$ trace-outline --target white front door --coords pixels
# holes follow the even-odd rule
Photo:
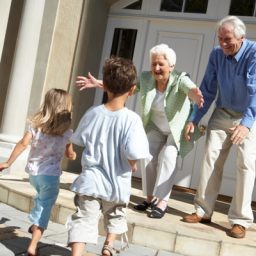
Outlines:
[[[114,35],[116,31],[122,29],[122,33],[126,30],[132,29],[137,31],[134,49],[133,60],[139,73],[144,70],[149,70],[149,50],[155,45],[159,43],[165,43],[174,49],[177,55],[177,60],[176,69],[182,71],[186,71],[194,82],[199,85],[203,75],[205,68],[207,64],[208,56],[213,46],[215,37],[214,28],[215,24],[209,22],[205,23],[194,21],[185,21],[177,20],[167,21],[149,21],[145,19],[123,18],[110,17],[108,23],[102,58],[101,68],[106,58],[107,58],[111,55],[111,50],[116,43],[114,42]],[[191,187],[191,179],[194,168],[195,149],[182,162],[180,158],[178,161],[177,167],[179,171],[177,175],[177,184],[182,186]],[[139,113],[139,109],[140,105],[136,96],[134,96],[128,100],[127,106]],[[95,104],[100,104],[102,101],[102,91],[98,90],[96,94]],[[135,176],[141,176],[138,172]],[[122,38],[118,38],[118,40],[122,40]]]
[[[186,71],[194,82],[199,86],[205,70],[210,52],[217,43],[215,30],[216,26],[216,21],[210,21],[171,19],[158,19],[142,17],[137,18],[133,16],[121,16],[117,15],[109,18],[106,34],[101,64],[101,70],[105,59],[109,57],[117,39],[114,34],[118,31],[122,33],[129,29],[136,30],[136,38],[133,46],[127,46],[133,48],[132,58],[137,68],[138,74],[144,70],[149,70],[149,50],[155,45],[161,43],[165,43],[175,50],[177,57],[176,69],[180,71]],[[178,171],[177,173],[176,184],[182,186],[192,188],[197,188],[200,171],[200,167],[203,159],[205,138],[203,136],[198,142],[186,158],[182,160],[179,157],[177,165]],[[234,149],[230,155],[225,166],[222,185],[220,194],[231,196],[234,190],[235,184],[235,171],[234,167],[235,153]],[[128,100],[127,107],[139,113],[139,102],[136,95]],[[248,25],[248,38],[253,38],[256,25]],[[98,90],[96,96],[95,101],[96,105],[102,102],[102,91]],[[202,119],[202,124],[207,124],[211,111]],[[122,46],[122,41],[126,38],[119,35],[120,46]],[[253,195],[253,200],[256,201],[256,188]],[[141,177],[140,173],[134,175]]]

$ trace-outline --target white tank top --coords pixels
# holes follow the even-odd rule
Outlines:
[[[152,113],[151,121],[158,127],[160,131],[161,131],[165,134],[169,134],[171,132],[170,129],[168,121],[165,113],[164,104],[165,93],[163,93],[157,90],[156,92],[157,92],[151,107]]]

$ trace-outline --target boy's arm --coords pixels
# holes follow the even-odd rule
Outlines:
[[[65,156],[69,159],[71,160],[75,160],[76,158],[76,153],[73,148],[73,144],[72,143],[68,143],[66,146]]]
[[[128,159],[129,164],[131,165],[132,171],[132,172],[136,172],[137,170],[137,163],[136,165],[137,160],[130,160]]]
[[[88,88],[94,88],[98,87],[99,88],[103,88],[103,81],[101,80],[96,79],[94,76],[92,76],[90,72],[89,72],[87,77],[81,76],[77,76],[75,84],[80,90],[80,91],[85,89]]]
[[[9,158],[6,162],[2,163],[0,163],[0,171],[4,170],[5,169],[10,167],[11,165],[17,158],[27,147],[29,145],[32,138],[32,133],[28,132],[26,132],[22,139],[17,143],[11,154]]]

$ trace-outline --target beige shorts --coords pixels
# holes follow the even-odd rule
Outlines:
[[[128,229],[127,225],[126,210],[126,204],[117,204],[112,202],[108,202],[101,199],[89,196],[76,194],[74,201],[77,211],[69,217],[66,224],[68,229],[68,244],[75,242],[92,243],[96,244],[98,239],[98,230],[99,220],[102,213],[104,218],[104,223],[105,229],[107,233],[117,234],[121,234],[126,233]]]

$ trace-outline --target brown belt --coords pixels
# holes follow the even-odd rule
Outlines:
[[[220,109],[231,117],[234,118],[242,118],[242,116],[243,114],[239,112],[236,112],[232,110],[225,108],[220,108]]]

